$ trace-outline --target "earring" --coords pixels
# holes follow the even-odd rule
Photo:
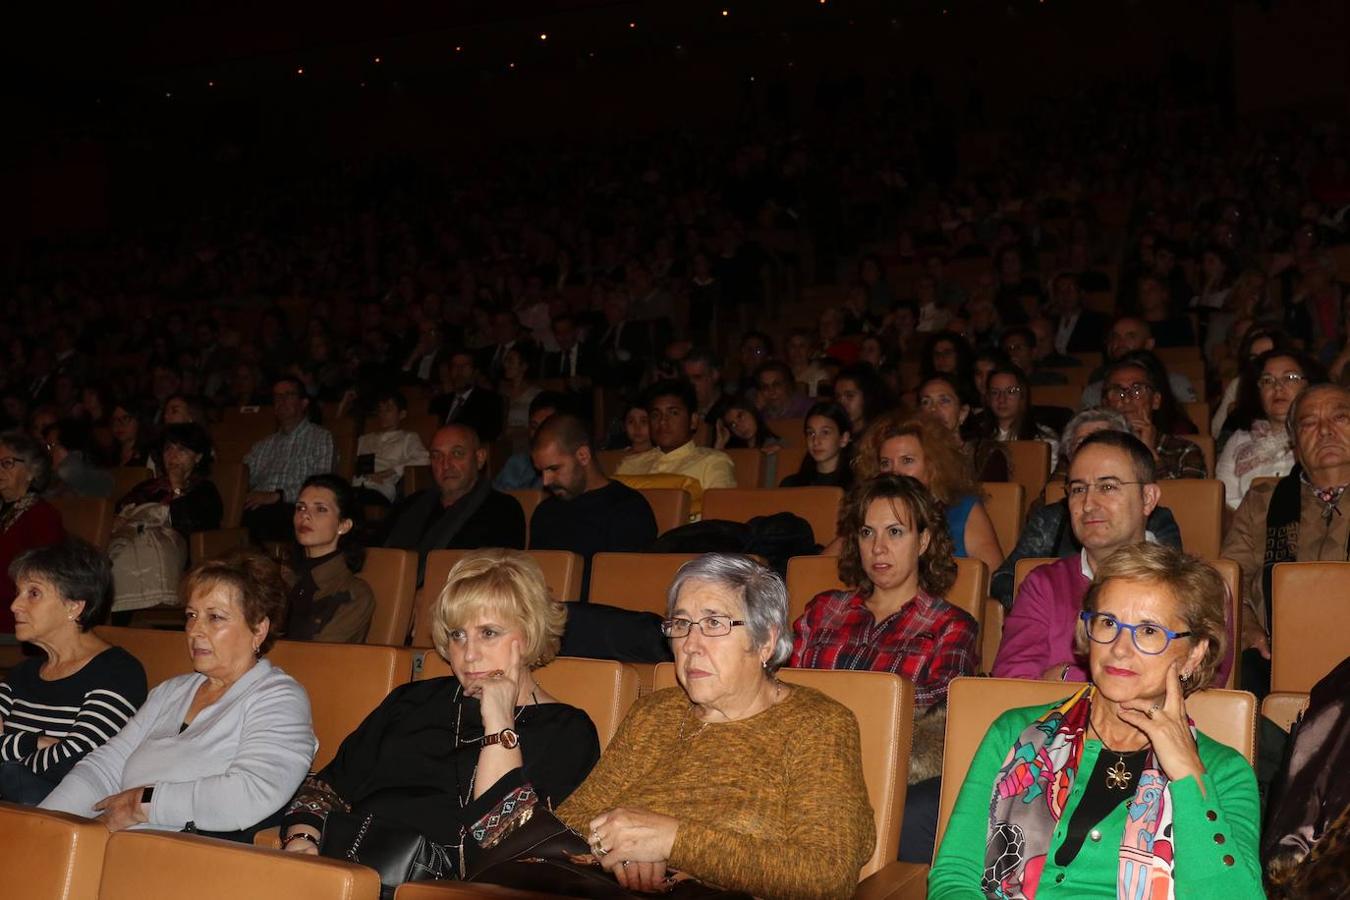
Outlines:
[[[1185,685],[1188,683],[1191,677],[1191,673],[1188,671],[1180,674],[1179,679],[1182,684]]]

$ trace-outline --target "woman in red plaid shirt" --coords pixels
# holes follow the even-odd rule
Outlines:
[[[911,680],[915,689],[916,720],[900,859],[926,863],[930,857],[936,825],[947,686],[952,677],[974,674],[977,665],[978,625],[972,616],[942,599],[957,578],[943,507],[919,480],[905,475],[884,475],[856,484],[845,498],[840,517],[839,579],[850,589],[823,592],[812,600],[794,626],[794,647],[790,664],[795,667],[889,671]]]

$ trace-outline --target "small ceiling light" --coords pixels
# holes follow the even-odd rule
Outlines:
[[[382,58],[378,56],[376,56],[373,60],[374,64],[379,64],[382,62]]]
[[[214,88],[216,83],[212,80],[208,82],[208,88]]]
[[[513,62],[511,62],[507,65],[509,69],[514,69],[517,65]]]
[[[305,71],[303,67],[298,67],[296,70],[296,76],[303,76]]]
[[[631,29],[636,29],[637,25],[638,24],[634,21],[630,21],[627,26]]]
[[[538,38],[542,41],[547,41],[548,37],[548,33],[540,33]]]
[[[454,51],[457,53],[462,52],[463,48],[463,47],[458,45],[454,47]]]
[[[729,10],[724,8],[721,12],[721,16],[725,17],[729,16]]]

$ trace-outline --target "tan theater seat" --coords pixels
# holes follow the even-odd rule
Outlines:
[[[410,882],[400,885],[395,891],[394,900],[465,900],[529,900],[555,900],[559,895],[523,891],[492,885],[447,881]]]
[[[0,871],[4,872],[4,886],[0,893],[8,900],[96,900],[108,833],[102,823],[67,814],[43,811],[7,802],[0,802]]]
[[[133,488],[139,484],[154,477],[150,468],[139,466],[120,466],[109,469],[114,481],[114,487],[110,498],[115,504]]]
[[[1272,612],[1271,635],[1272,667],[1271,690],[1281,692],[1307,692],[1350,654],[1350,632],[1343,624],[1350,616],[1350,562],[1293,562],[1274,565],[1272,577]]]
[[[1000,445],[1008,455],[1011,465],[1011,480],[1024,488],[1024,505],[1029,504],[1042,493],[1051,473],[1051,446],[1048,442],[1039,440],[1018,440],[1004,442]],[[1004,548],[1005,553],[1011,550],[1010,546]],[[1025,505],[1022,512],[1024,518],[1026,511]]]
[[[1158,482],[1161,493],[1160,505],[1168,508],[1176,520],[1181,533],[1183,548],[1189,553],[1208,559],[1220,558],[1223,515],[1225,504],[1223,483],[1213,479],[1165,479]]]
[[[811,525],[816,542],[823,545],[831,542],[835,537],[838,511],[844,493],[839,487],[813,486],[796,488],[736,489],[714,489],[704,492],[702,518],[747,522],[753,517],[771,515],[781,512],[790,512],[803,518]]]
[[[94,629],[96,635],[109,644],[123,648],[140,662],[145,670],[148,688],[152,689],[169,678],[191,672],[192,668],[185,634],[180,631],[167,631],[148,628],[137,628],[110,626],[99,626]]]
[[[1308,707],[1311,694],[1302,692],[1272,692],[1263,699],[1261,705],[1261,714],[1276,724],[1285,731],[1289,732]]]
[[[1015,601],[1021,586],[1028,575],[1038,567],[1056,562],[1059,558],[1049,557],[1024,557],[1015,563],[1014,574],[1014,587],[1013,596]]]
[[[700,555],[695,553],[598,553],[593,556],[589,598],[590,602],[605,604],[631,610],[650,612],[665,617],[667,604],[666,592],[680,566]]]
[[[302,685],[309,696],[315,734],[320,743],[312,767],[316,772],[331,760],[341,743],[385,698],[393,688],[408,681],[411,675],[406,658],[398,648],[377,645],[337,644],[282,640],[273,646],[267,658]]]
[[[210,481],[215,485],[221,497],[223,509],[222,528],[235,528],[241,525],[244,500],[248,491],[249,479],[248,467],[241,461],[218,461],[212,464]]]
[[[123,831],[113,835],[108,842],[98,896],[100,900],[239,900],[246,898],[280,898],[287,900],[377,900],[380,891],[379,876],[372,868],[326,858],[270,850],[222,840],[185,834],[148,831]]]
[[[111,536],[113,512],[112,505],[113,501],[108,498],[84,497],[66,497],[54,499],[50,501],[60,514],[64,528],[69,535],[85,540],[102,550],[106,550]]]
[[[557,657],[546,666],[532,672],[540,686],[557,698],[586,712],[596,728],[602,751],[606,748],[629,709],[639,696],[639,675],[631,666],[614,661],[565,657]],[[420,651],[415,666],[417,680],[453,676],[453,670],[449,663],[434,650]]]
[[[1016,546],[1024,518],[1023,513],[1026,502],[1026,492],[1021,484],[1013,482],[1004,483],[984,482],[979,485],[983,503],[992,523],[1001,548],[1005,555]]]
[[[453,566],[465,556],[476,551],[455,549],[451,550],[435,550],[428,553],[422,588],[417,593],[413,626],[412,647],[432,647],[429,611],[444,585]],[[563,601],[572,601],[580,599],[583,562],[580,556],[569,551],[555,550],[530,550],[525,552],[540,564],[546,585],[552,596]]]
[[[668,488],[643,488],[639,491],[647,502],[653,513],[659,535],[688,523],[690,519],[690,509],[691,503],[689,494],[682,489]]]
[[[948,707],[939,820],[935,848],[941,845],[943,833],[977,748],[995,719],[1007,710],[1046,704],[1068,697],[1082,685],[1067,685],[1061,682],[1014,679],[961,677],[951,680],[948,691]],[[1211,738],[1242,753],[1249,763],[1254,762],[1256,749],[1256,699],[1248,692],[1215,689],[1197,693],[1186,699],[1187,711],[1199,730]]]
[[[221,557],[231,550],[249,545],[249,537],[247,529],[240,527],[194,532],[189,536],[189,546],[190,562],[194,564]]]
[[[534,489],[511,490],[507,492],[521,505],[526,524],[527,546],[528,542],[529,524],[532,518],[534,511],[544,498],[544,493],[540,490]]]
[[[764,455],[758,448],[731,448],[723,451],[731,458],[734,466],[736,483],[739,488],[757,488],[761,486],[764,467]]]
[[[855,671],[783,668],[778,677],[785,683],[813,688],[849,708],[858,721],[863,772],[870,803],[874,813],[877,843],[873,853],[859,874],[861,880],[894,863],[898,855],[902,816],[906,795],[913,722],[913,688],[910,682],[890,673]],[[654,690],[677,686],[674,663],[657,664],[654,679]]]
[[[768,419],[765,423],[770,431],[779,438],[783,446],[796,448],[805,446],[805,438],[804,431],[805,419],[800,417]]]
[[[366,643],[402,646],[408,635],[413,613],[417,566],[417,555],[415,551],[390,548],[370,548],[366,550],[364,565],[358,575],[371,586],[376,604],[366,639]]]

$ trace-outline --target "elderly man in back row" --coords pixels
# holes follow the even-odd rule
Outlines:
[[[1342,499],[1350,478],[1350,390],[1330,383],[1308,387],[1292,402],[1287,418],[1298,465],[1277,483],[1254,483],[1243,499],[1223,543],[1222,556],[1237,561],[1242,570],[1245,604],[1242,637],[1243,660],[1242,685],[1260,696],[1268,692],[1270,672],[1271,574],[1276,563],[1292,561],[1344,561],[1350,558],[1350,502]]]

